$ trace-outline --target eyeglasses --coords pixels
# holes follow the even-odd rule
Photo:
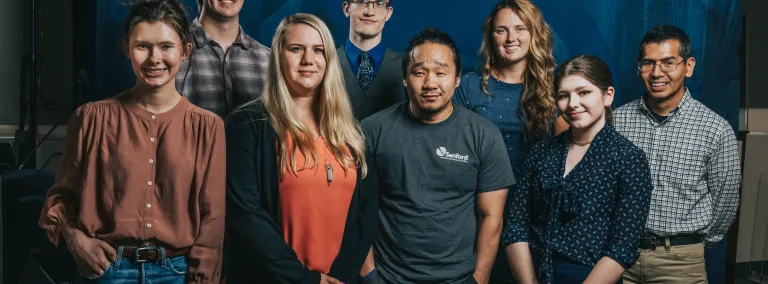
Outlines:
[[[389,6],[389,1],[382,1],[362,0],[349,0],[350,3],[354,3],[360,5],[356,8],[364,8],[368,7],[368,4],[373,4],[374,8],[381,9],[388,8]]]
[[[668,59],[658,63],[650,60],[643,60],[637,63],[637,68],[643,72],[652,72],[655,68],[657,64],[658,64],[662,72],[669,73],[667,72],[672,72],[676,70],[677,66],[685,62],[685,60],[680,60],[680,62],[675,63],[674,59]]]

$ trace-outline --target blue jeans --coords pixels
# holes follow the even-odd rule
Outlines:
[[[552,259],[552,263],[554,275],[554,283],[559,284],[568,284],[572,283],[576,284],[581,283],[588,277],[594,267],[592,266],[582,264],[572,260],[557,253],[553,253]],[[622,283],[621,279],[616,283]]]
[[[164,284],[182,284],[186,283],[186,275],[188,267],[186,256],[179,256],[171,258],[167,258],[165,248],[161,247],[151,247],[157,250],[159,258],[155,261],[139,262],[132,258],[122,257],[124,246],[119,246],[117,250],[117,254],[120,258],[115,262],[110,264],[103,274],[97,277],[89,279],[79,272],[74,283],[91,284],[91,283],[106,284],[126,284],[130,283],[149,284],[161,283]]]
[[[726,265],[731,265],[726,263],[727,240],[727,236],[720,241],[720,242],[712,244],[710,248],[705,248],[705,264],[708,281],[711,284],[722,284],[727,283],[725,273]]]
[[[552,266],[554,274],[554,283],[583,283],[591,271],[593,267],[576,262],[557,253],[553,253],[552,258]]]

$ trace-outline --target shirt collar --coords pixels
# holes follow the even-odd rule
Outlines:
[[[615,133],[615,129],[613,125],[607,121],[606,121],[604,125],[598,132],[593,139],[591,143],[593,144],[602,140],[607,136],[612,135],[612,133]],[[564,132],[566,135],[560,135],[560,142],[566,145],[570,144],[572,132],[570,128]]]
[[[199,23],[199,18],[195,18],[190,26],[190,30],[192,34],[196,47],[197,48],[201,48],[213,41],[204,29],[200,22]],[[246,50],[251,48],[250,43],[246,38],[246,34],[240,25],[238,36],[233,44],[234,45],[241,45]]]
[[[672,117],[683,111],[688,108],[692,99],[691,95],[688,88],[686,86],[685,92],[683,97],[676,107],[671,110],[668,116]],[[646,99],[645,101],[645,94],[640,101],[640,107],[644,113],[650,117],[652,117],[654,121],[657,120],[653,116],[654,113],[647,104]]]
[[[374,61],[374,62],[379,61],[383,58],[386,50],[386,46],[380,42],[379,44],[368,51],[371,55]],[[348,39],[344,47],[346,53],[349,58],[354,58],[356,61],[358,57],[363,51],[352,43]]]

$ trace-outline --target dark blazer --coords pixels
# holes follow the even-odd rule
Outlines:
[[[317,284],[320,280],[320,273],[308,270],[299,260],[294,251],[285,241],[282,234],[279,201],[279,173],[277,165],[276,134],[266,110],[260,102],[234,111],[226,120],[227,150],[227,188],[226,219],[227,227],[225,247],[225,271],[228,283],[300,283]],[[346,283],[358,283],[360,270],[376,235],[378,222],[378,190],[374,188],[361,190],[361,171],[358,171],[357,184],[353,194],[345,226],[341,248],[330,269],[329,275]]]
[[[397,103],[408,99],[405,88],[403,85],[402,58],[404,56],[387,48],[381,64],[368,94],[363,95],[352,69],[343,45],[337,49],[338,57],[345,80],[346,88],[348,92],[355,117],[360,121],[365,118],[373,114]]]

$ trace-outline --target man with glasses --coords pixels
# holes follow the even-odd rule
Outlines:
[[[654,188],[645,234],[639,244],[640,259],[623,274],[625,283],[708,283],[705,270],[704,248],[723,239],[734,219],[739,201],[740,165],[735,136],[727,121],[693,98],[684,84],[685,79],[692,76],[696,62],[692,55],[690,39],[682,30],[673,26],[658,26],[648,31],[642,40],[638,60],[637,71],[646,88],[644,96],[619,108],[615,113],[616,129],[645,151],[651,167]]]
[[[393,13],[392,0],[344,0],[342,8],[345,15],[350,21],[349,37],[347,42],[337,50],[354,114],[357,119],[361,120],[396,103],[403,101],[407,99],[402,81],[403,76],[400,67],[402,55],[391,50],[381,43],[384,25],[389,20]]]
[[[199,17],[195,19],[190,26],[193,42],[193,49],[190,57],[180,65],[176,78],[176,87],[191,103],[224,117],[235,108],[260,96],[265,83],[270,50],[246,34],[239,24],[239,14],[242,8],[244,0],[223,1],[219,0],[198,0]]]

